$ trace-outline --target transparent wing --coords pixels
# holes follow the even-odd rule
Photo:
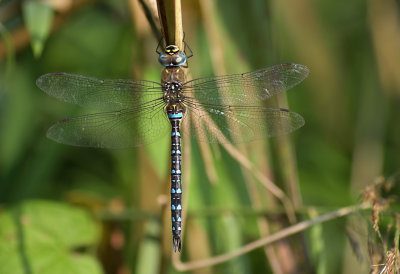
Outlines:
[[[62,120],[50,127],[47,133],[49,138],[60,143],[77,146],[93,147],[100,148],[123,148],[139,146],[153,142],[168,132],[170,128],[169,122],[163,110],[164,103],[161,99],[141,105],[136,108],[125,109],[116,111],[92,114]]]
[[[74,74],[56,72],[43,75],[37,79],[36,83],[39,88],[50,95],[55,97],[59,100],[87,107],[92,107],[104,110],[115,110],[133,107],[141,101],[146,102],[162,97],[161,84],[149,81],[138,81],[130,79],[100,79]]]
[[[197,104],[190,100],[185,99],[185,105],[187,108],[183,122],[188,124],[183,126],[183,130],[186,126],[190,128],[190,135],[196,138],[200,141],[215,143],[220,142],[231,142],[236,143],[245,142],[261,138],[278,136],[289,133],[303,126],[305,122],[302,116],[289,110],[281,108],[277,109],[264,107],[238,106],[211,105]],[[227,138],[226,140],[220,139],[222,133]]]
[[[261,101],[267,99],[276,94],[286,91],[304,80],[309,75],[309,70],[306,66],[299,64],[287,63],[273,66],[246,73],[212,77],[201,78],[186,82],[183,87],[184,95],[189,97],[196,98],[200,103],[211,104],[236,105],[250,105],[257,104]]]

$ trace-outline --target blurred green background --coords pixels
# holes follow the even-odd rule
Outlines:
[[[189,64],[192,78],[249,71],[279,63],[292,62],[307,65],[311,71],[307,80],[273,102],[301,114],[306,120],[305,126],[290,136],[238,145],[241,157],[235,159],[224,146],[201,144],[185,139],[183,168],[184,178],[185,214],[182,262],[204,259],[233,250],[297,222],[345,206],[359,203],[361,191],[380,176],[390,177],[398,172],[400,163],[400,12],[398,0],[311,1],[307,0],[196,1],[183,1],[183,21],[186,41],[194,52]],[[7,0],[0,3],[0,199],[2,210],[0,217],[0,273],[178,273],[171,261],[172,251],[169,212],[169,139],[166,135],[153,145],[127,150],[112,150],[71,147],[55,143],[46,138],[46,130],[58,120],[89,111],[55,100],[36,87],[35,82],[40,75],[50,72],[63,71],[101,78],[129,78],[159,81],[162,67],[158,64],[155,50],[158,42],[143,11],[143,5],[150,8],[152,1],[90,1],[86,0],[32,1]],[[374,261],[366,255],[359,260],[349,248],[346,219],[338,219],[317,226],[265,248],[261,248],[219,265],[194,270],[189,273],[367,273]],[[267,178],[278,186],[297,215],[291,218],[279,197],[271,194],[261,182]],[[367,237],[362,229],[355,228],[356,235]]]

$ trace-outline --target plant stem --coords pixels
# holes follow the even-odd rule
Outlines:
[[[160,21],[161,27],[162,35],[165,39],[166,45],[177,45],[181,50],[183,47],[183,28],[182,21],[181,0],[157,0],[157,4]]]

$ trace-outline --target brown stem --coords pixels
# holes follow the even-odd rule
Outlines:
[[[157,0],[157,4],[160,21],[161,27],[162,35],[165,39],[166,45],[177,45],[181,50],[183,47],[183,28],[182,21],[181,0]]]

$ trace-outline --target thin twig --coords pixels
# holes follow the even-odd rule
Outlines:
[[[187,271],[207,267],[225,262],[256,249],[270,244],[302,231],[314,225],[351,214],[357,211],[366,209],[371,207],[369,203],[365,203],[357,206],[351,206],[343,208],[333,212],[328,213],[319,217],[309,220],[301,222],[280,231],[274,234],[248,244],[240,248],[230,252],[208,259],[190,262],[190,263],[175,262],[175,266],[178,270],[183,271]]]

